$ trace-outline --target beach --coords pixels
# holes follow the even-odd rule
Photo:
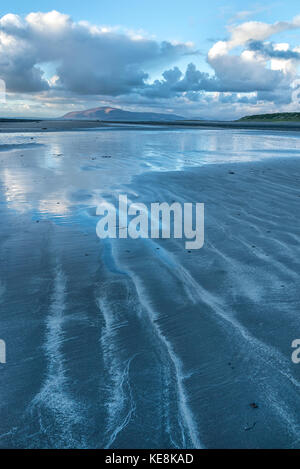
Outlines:
[[[123,129],[134,128],[139,129],[148,128],[150,129],[157,128],[168,130],[168,128],[184,129],[188,128],[191,129],[195,128],[201,130],[210,129],[231,129],[258,130],[265,131],[269,130],[278,131],[291,131],[296,132],[300,131],[300,122],[286,121],[271,122],[251,121],[232,121],[194,120],[190,119],[167,121],[157,121],[153,120],[128,121],[97,120],[55,119],[0,119],[0,133],[16,133],[20,132],[24,133],[37,132],[58,132],[75,131],[93,129],[116,128]]]
[[[292,340],[299,338],[300,138],[296,131],[258,129],[122,129],[116,127],[88,130],[83,126],[78,132],[58,131],[54,122],[52,132],[33,131],[31,123],[15,129],[1,127],[0,158],[0,211],[1,217],[0,246],[0,303],[1,315],[0,338],[7,343],[7,364],[1,364],[0,407],[0,448],[221,448],[300,448],[300,366],[292,362]],[[155,202],[205,203],[205,243],[201,250],[186,251],[183,239],[99,239],[96,234],[97,206],[102,199],[114,204],[119,194],[127,194],[130,201],[148,204]]]

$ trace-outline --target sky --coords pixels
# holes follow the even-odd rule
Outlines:
[[[299,110],[300,86],[299,68],[300,58],[300,0],[252,2],[248,1],[198,0],[93,0],[86,2],[75,0],[26,0],[2,0],[0,7],[0,117],[59,117],[68,112],[102,106],[118,107],[126,110],[174,113],[186,117],[231,120],[245,115],[272,112],[291,112]]]

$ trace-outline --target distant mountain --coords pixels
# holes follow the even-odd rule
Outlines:
[[[70,112],[63,116],[64,119],[91,120],[118,121],[159,121],[180,120],[184,119],[183,117],[178,115],[172,114],[163,114],[151,112],[137,112],[125,111],[121,109],[117,108],[105,107],[99,107],[82,111],[78,111]]]
[[[300,121],[300,113],[295,112],[291,112],[289,113],[285,113],[263,114],[246,116],[238,120],[241,121],[248,121],[273,122],[294,121]]]

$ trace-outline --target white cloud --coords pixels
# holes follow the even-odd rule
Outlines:
[[[246,22],[236,26],[230,26],[229,29],[231,36],[228,42],[229,49],[242,45],[246,43],[250,40],[256,40],[261,41],[265,40],[271,36],[278,33],[289,30],[298,29],[300,26],[300,15],[289,22],[283,21],[276,22],[272,24],[264,23],[265,22],[252,21]]]
[[[0,18],[0,36],[1,76],[6,82],[8,90],[18,92],[39,92],[53,86],[73,92],[83,94],[94,94],[111,95],[126,94],[139,87],[143,87],[148,76],[147,70],[155,66],[165,66],[175,61],[183,55],[193,53],[193,47],[189,44],[179,43],[173,44],[166,41],[160,42],[117,30],[95,26],[85,22],[76,23],[67,15],[54,11],[47,13],[30,13],[23,21],[19,16],[10,14]],[[47,81],[43,73],[43,67],[44,63],[57,63],[56,74],[59,78],[55,83]]]
[[[289,102],[294,81],[297,74],[298,63],[300,56],[296,49],[291,49],[288,43],[273,44],[265,41],[275,34],[286,31],[300,28],[300,15],[289,22],[278,22],[271,24],[255,21],[250,21],[229,27],[230,35],[228,41],[217,41],[209,51],[207,59],[217,78],[222,84],[223,91],[248,92],[257,91],[259,99],[271,100],[278,103]],[[240,53],[236,56],[231,52],[238,48]]]
[[[174,65],[184,56],[196,54],[193,44],[170,41],[159,42],[142,31],[131,31],[108,25],[94,25],[84,21],[75,22],[67,15],[54,11],[46,13],[31,13],[24,18],[11,14],[0,17],[0,78],[4,79],[9,93],[8,103],[13,99],[31,101],[31,114],[40,108],[49,109],[54,113],[56,109],[66,109],[79,104],[81,108],[88,106],[92,99],[117,105],[127,105],[131,110],[135,106],[149,106],[160,111],[166,106],[180,114],[207,112],[210,116],[218,109],[230,116],[242,114],[242,110],[254,107],[256,113],[259,109],[275,111],[272,106],[292,108],[298,104],[298,67],[300,55],[300,47],[291,47],[289,43],[273,43],[270,38],[275,34],[300,28],[300,16],[288,21],[269,24],[256,21],[249,21],[236,25],[229,25],[229,40],[217,41],[208,52],[207,61],[212,70],[211,74],[202,72],[191,62],[184,72]],[[148,77],[154,69],[156,75],[162,71],[161,79],[150,82]],[[241,12],[239,19],[247,18],[249,12]]]

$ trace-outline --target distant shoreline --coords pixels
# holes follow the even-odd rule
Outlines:
[[[210,121],[188,120],[182,121],[171,121],[167,122],[153,121],[128,121],[124,122],[120,121],[101,121],[106,124],[125,124],[132,125],[167,126],[198,128],[204,127],[205,128],[210,127],[224,129],[222,128],[245,129],[249,129],[276,130],[295,130],[300,131],[300,122],[291,122],[293,121],[286,122],[280,121],[282,122],[239,121]]]
[[[237,129],[254,130],[295,131],[300,131],[300,122],[287,121],[273,122],[247,121],[205,121],[193,120],[171,121],[106,121],[84,120],[58,120],[28,119],[0,119],[0,133],[39,132],[49,132],[72,131],[107,128],[111,126],[113,129],[117,125],[125,131],[127,125],[129,131],[134,124],[135,128],[147,126],[152,127],[193,128]]]

